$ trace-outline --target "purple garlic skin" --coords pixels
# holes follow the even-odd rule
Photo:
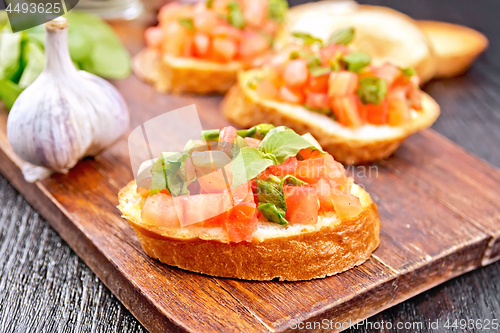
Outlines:
[[[70,58],[67,43],[67,33],[68,25],[65,18],[60,17],[46,24],[46,63],[44,69],[37,79],[22,92],[11,109],[7,123],[7,136],[15,152],[28,163],[22,168],[26,180],[32,182],[45,178],[53,172],[67,173],[84,156],[94,156],[117,140],[128,129],[129,117],[126,103],[115,87],[103,79],[84,71],[77,71]]]

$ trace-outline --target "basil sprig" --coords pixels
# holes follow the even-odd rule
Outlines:
[[[310,45],[317,44],[321,46],[322,44],[322,40],[311,35],[307,33],[303,32],[293,32],[292,35],[297,38],[301,39],[304,44],[306,45]]]
[[[273,20],[279,23],[283,23],[285,19],[286,13],[289,7],[288,4],[289,3],[285,0],[269,0],[268,5],[268,17]]]
[[[233,182],[232,187],[235,188],[243,184],[256,177],[263,171],[268,167],[274,163],[271,160],[263,157],[261,153],[257,149],[250,147],[242,147],[239,152],[234,158],[231,163],[231,170],[233,177]]]
[[[257,197],[259,204],[258,208],[268,220],[268,221],[284,225],[289,223],[288,222],[285,217],[287,208],[281,181],[278,177],[271,175],[265,180],[256,177],[257,193]]]
[[[173,196],[178,196],[191,194],[187,188],[188,183],[186,177],[185,162],[191,156],[188,154],[175,153],[168,152],[162,153],[161,157],[156,160],[151,169],[152,178],[151,179],[151,196],[165,189]]]
[[[349,44],[352,40],[354,36],[355,31],[353,27],[349,27],[338,30],[331,35],[328,40],[328,44],[332,44],[345,45]]]
[[[237,132],[239,136],[244,137],[249,137],[261,139],[266,136],[271,129],[275,127],[274,125],[270,124],[263,123],[258,125],[257,125],[247,129],[238,130]]]
[[[280,126],[272,129],[269,132],[261,142],[258,148],[264,155],[269,154],[274,156],[278,164],[283,163],[289,157],[296,156],[301,149],[310,148],[317,149],[306,140],[292,130],[284,126]],[[320,150],[323,154],[324,151]]]
[[[385,98],[387,91],[387,86],[385,80],[375,77],[364,77],[359,82],[359,87],[356,92],[358,96],[363,104],[367,104],[369,103],[377,105]]]
[[[194,23],[193,24],[193,19],[189,18],[180,18],[179,21],[180,24],[187,29],[192,32],[195,32]]]
[[[227,6],[228,10],[228,23],[239,29],[243,29],[244,28],[246,24],[244,16],[240,6],[238,2],[234,1],[230,1]]]
[[[363,68],[369,65],[371,61],[371,57],[366,53],[361,51],[354,51],[342,57],[342,61],[346,63],[347,65],[347,70],[350,71],[354,72],[358,72]]]

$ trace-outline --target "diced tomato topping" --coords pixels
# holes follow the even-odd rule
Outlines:
[[[358,75],[355,73],[347,71],[339,71],[337,72],[331,72],[329,76],[328,85],[328,96],[332,97],[345,96],[354,94],[356,90],[358,82]]]
[[[254,148],[258,148],[259,144],[260,144],[261,140],[255,139],[256,138],[246,137],[244,139],[248,146]]]
[[[147,198],[141,212],[142,220],[145,224],[163,227],[170,227],[174,228],[180,226],[180,222],[175,208],[173,200],[171,196],[163,193],[158,193],[154,195]]]
[[[312,159],[321,157],[322,153],[318,150],[317,150],[310,148],[300,149],[299,153],[302,157],[304,160],[314,158]]]
[[[252,27],[259,28],[264,22],[266,18],[267,14],[267,0],[251,0],[249,1],[244,1],[244,16],[246,24]]]
[[[325,75],[315,76],[311,76],[309,77],[309,81],[306,89],[309,91],[319,93],[325,93],[325,95],[328,91],[328,86],[329,74],[323,74]]]
[[[220,132],[218,144],[218,150],[225,152],[227,156],[231,157],[231,150],[234,144],[235,139],[238,134],[237,133],[237,129],[231,126],[228,126],[223,128]]]
[[[163,34],[160,28],[156,27],[150,27],[146,29],[145,33],[145,37],[147,45],[152,48],[155,48],[161,45],[163,38]]]
[[[304,100],[304,96],[302,92],[299,90],[292,89],[286,86],[282,86],[279,90],[278,95],[280,100],[281,100],[288,103],[295,104],[302,104]]]
[[[143,197],[147,197],[146,198],[150,195],[151,191],[152,190],[148,189],[137,186],[136,192]]]
[[[401,75],[401,69],[394,65],[387,63],[379,67],[374,67],[371,71],[374,76],[385,80],[388,88],[390,88],[398,77]]]
[[[229,39],[233,41],[240,41],[242,38],[242,31],[234,27],[225,25],[219,25],[210,31],[210,32],[212,36],[222,39]]]
[[[329,65],[329,61],[336,56],[337,52],[341,52],[343,54],[348,54],[348,50],[345,46],[332,44],[320,50],[320,55],[322,63],[323,66],[327,66]]]
[[[164,38],[161,46],[163,51],[168,54],[175,56],[181,56],[185,50],[189,43],[190,38],[189,31],[182,26],[176,21],[171,21],[162,28],[164,36],[168,36],[168,38]]]
[[[331,192],[331,190],[330,181],[324,178],[321,178],[313,185],[316,190],[316,193],[320,203],[320,207],[322,210],[329,211],[333,211],[334,209],[333,198]]]
[[[313,159],[309,159],[302,161],[297,161],[297,166],[293,173],[294,176],[302,180],[311,184],[316,182],[325,175],[325,164],[323,158],[315,158]]]
[[[414,110],[418,110],[418,111],[422,110],[422,92],[415,87],[416,88],[411,89],[409,95],[411,106]]]
[[[235,42],[229,39],[217,37],[214,38],[212,43],[213,51],[214,56],[219,60],[225,62],[233,60],[237,52],[237,46]]]
[[[335,160],[330,154],[325,154],[321,156],[324,160],[325,170],[325,175],[326,179],[330,180],[335,182],[335,187],[344,193],[350,193],[350,183],[346,175],[346,171],[343,165]]]
[[[279,27],[277,22],[272,20],[268,20],[262,27],[262,30],[266,33],[271,36],[274,36],[276,33]]]
[[[173,1],[163,6],[159,11],[158,16],[158,20],[160,23],[163,22],[167,22],[172,20],[180,12],[182,7],[180,3],[176,1]]]
[[[264,53],[269,49],[270,45],[268,40],[263,36],[257,33],[249,31],[250,32],[245,32],[244,36],[240,43],[240,47],[239,52],[242,57],[254,57],[260,55]]]
[[[257,221],[256,207],[255,203],[243,202],[229,210],[227,214],[227,217],[224,222],[224,228],[228,234],[230,241],[235,242],[240,242],[244,241],[251,242],[252,240],[252,234],[256,231],[258,226]]]
[[[365,104],[361,103],[360,108],[360,112],[362,119],[371,124],[380,125],[386,124],[388,121],[388,103],[386,98],[377,105],[371,103]]]
[[[325,211],[335,211],[339,216],[346,217],[352,217],[358,215],[362,209],[359,198],[349,193],[345,193],[338,189],[338,184],[331,180],[323,178],[313,185],[319,200],[321,209]]]
[[[388,108],[388,114],[389,118],[388,121],[389,125],[394,126],[402,125],[407,124],[410,120],[410,111],[407,98],[406,93],[404,89],[395,89],[387,94]]]
[[[278,95],[278,91],[273,83],[268,80],[262,80],[258,85],[256,89],[256,92],[260,98],[265,99],[275,99]]]
[[[290,186],[286,185],[284,188],[284,192],[287,209],[286,214],[286,218],[290,224],[316,224],[318,220],[319,203],[315,188],[308,186]]]
[[[358,105],[360,104],[359,99],[356,95],[352,95],[344,96],[340,96],[333,98],[330,102],[331,107],[333,112],[336,116],[339,123],[345,126],[354,127],[358,127],[363,125],[363,122],[360,116],[358,109]]]
[[[309,75],[309,71],[307,65],[307,61],[303,59],[298,59],[294,60],[291,60],[286,66],[283,73],[283,78],[286,85],[292,87],[300,87],[307,83]]]
[[[267,170],[272,174],[276,176],[283,177],[287,175],[293,175],[295,171],[297,168],[297,161],[296,157],[288,157],[285,161],[285,162],[279,165],[273,165],[269,166]]]
[[[197,33],[193,36],[194,50],[195,55],[200,57],[204,57],[208,56],[210,47],[210,38],[205,34],[201,33]]]
[[[218,25],[218,19],[215,13],[216,12],[208,11],[204,11],[204,12],[196,14],[193,19],[193,23],[195,30],[204,33],[211,33],[214,28]]]
[[[325,93],[321,93],[307,92],[306,95],[306,102],[305,102],[308,107],[316,108],[320,109],[324,109],[329,107],[329,99],[327,94]]]

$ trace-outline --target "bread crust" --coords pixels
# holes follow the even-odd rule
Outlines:
[[[163,93],[171,92],[175,94],[185,93],[208,94],[220,94],[224,93],[233,85],[236,80],[236,76],[238,71],[244,68],[242,63],[235,61],[225,64],[221,64],[209,61],[191,58],[185,58],[175,57],[168,55],[162,55],[160,51],[149,48],[145,48],[133,58],[133,68],[134,72],[140,79],[153,85],[158,92]]]
[[[417,21],[418,27],[426,34],[433,45],[435,57],[437,62],[435,78],[447,78],[456,76],[465,72],[479,55],[487,48],[489,43],[487,38],[481,33],[473,29],[463,26],[444,22],[430,21]]]
[[[161,228],[146,225],[139,216],[143,201],[136,192],[135,182],[133,181],[120,191],[118,207],[134,229],[143,249],[149,256],[169,265],[195,272],[216,276],[252,280],[269,280],[276,279],[289,281],[306,280],[330,276],[347,270],[366,261],[379,244],[380,223],[377,208],[368,194],[359,187],[358,191],[363,207],[362,212],[354,218],[332,219],[332,222],[312,230],[303,230],[286,236],[280,235],[255,239],[251,242],[232,243],[209,239],[177,237],[167,231],[162,233]]]
[[[358,129],[353,130],[339,124],[328,117],[308,110],[303,107],[280,102],[262,100],[248,86],[247,82],[254,77],[265,77],[265,70],[250,70],[239,74],[238,81],[231,89],[225,97],[222,104],[222,112],[226,118],[243,127],[249,127],[261,123],[270,123],[288,126],[300,134],[311,133],[325,150],[329,152],[336,160],[348,165],[365,163],[385,158],[392,154],[408,136],[430,126],[437,118],[440,112],[437,103],[428,95],[423,92],[423,111],[413,112],[415,116],[410,124],[403,126],[391,126],[387,125],[366,127],[367,131],[372,131],[373,135],[362,136],[355,133],[362,133]],[[380,136],[375,135],[380,132]]]

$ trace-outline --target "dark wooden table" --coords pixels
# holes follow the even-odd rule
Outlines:
[[[145,330],[84,263],[28,204],[4,178],[0,175],[0,332],[144,332]],[[478,2],[470,0],[450,0],[446,1],[424,0],[371,0],[359,2],[389,6],[408,14],[417,19],[433,19],[463,24],[479,30],[487,35],[491,44],[487,52],[483,54],[467,74],[459,78],[431,82],[424,88],[441,104],[442,114],[433,128],[465,148],[494,165],[500,167],[500,22],[500,2],[496,0],[485,0]],[[444,329],[444,322],[484,319],[500,321],[500,261],[447,282],[369,319],[372,324],[349,330],[366,332],[397,331],[380,328],[389,321],[394,327],[398,323],[423,322],[423,332],[463,331],[459,328]],[[441,324],[438,330],[429,329],[429,321]],[[466,331],[495,331],[467,327]],[[415,326],[408,331],[418,331]],[[295,4],[303,1],[290,1]]]

